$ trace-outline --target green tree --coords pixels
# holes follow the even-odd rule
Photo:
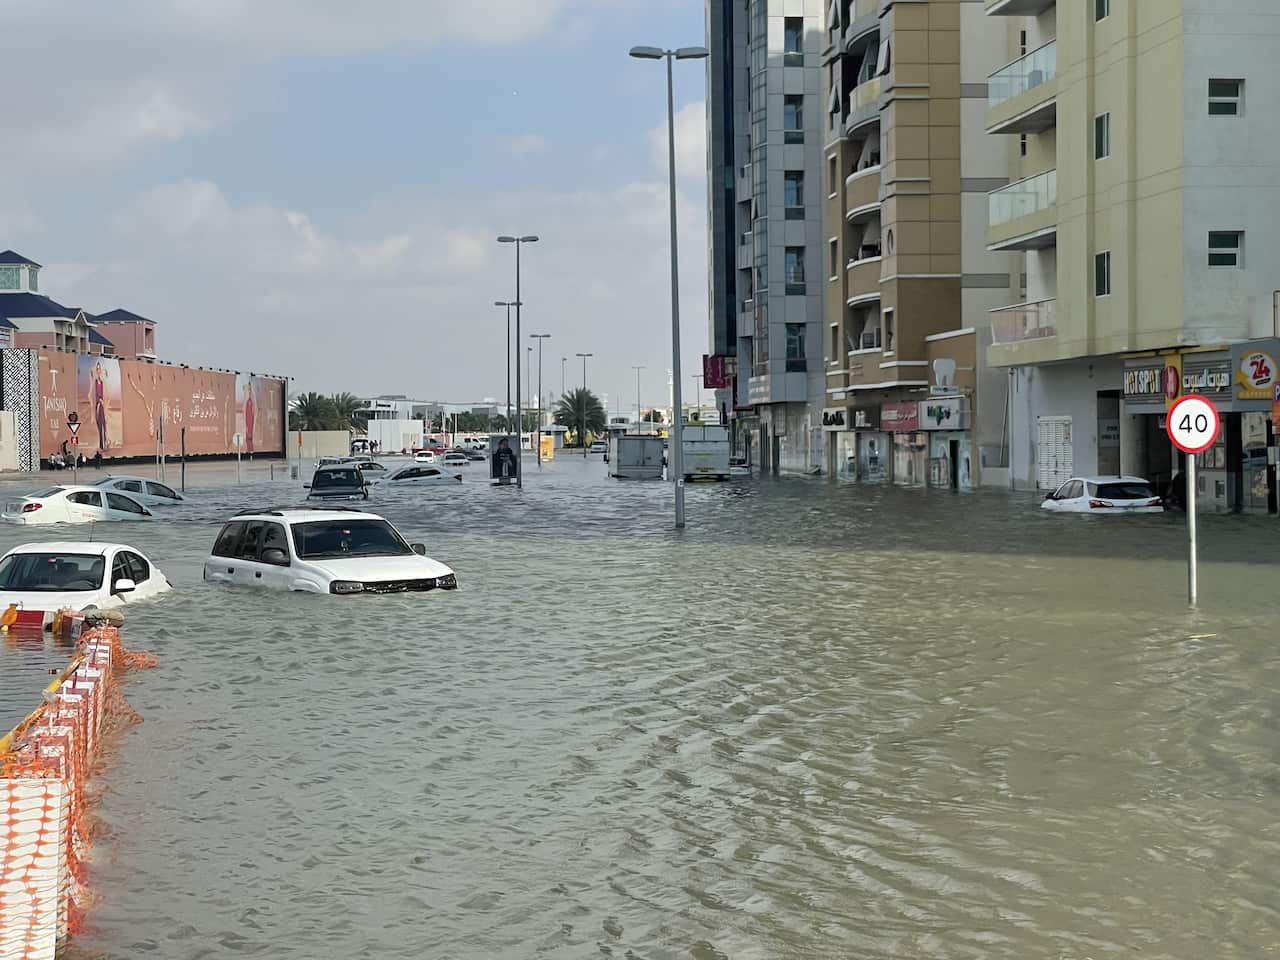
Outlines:
[[[309,392],[295,396],[291,402],[289,414],[289,430],[316,431],[333,429],[337,419],[332,400],[316,392]]]
[[[554,422],[567,427],[577,434],[579,445],[586,443],[586,438],[589,433],[602,434],[607,428],[607,419],[605,411],[598,398],[587,388],[578,388],[567,393],[558,401],[554,415]]]
[[[332,395],[329,400],[332,411],[332,425],[329,429],[363,430],[367,429],[367,420],[365,416],[356,414],[366,405],[361,399],[348,392],[340,392]]]

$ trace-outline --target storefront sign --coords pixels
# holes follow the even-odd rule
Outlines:
[[[850,407],[849,411],[852,428],[856,430],[877,430],[880,426],[880,409],[876,407]]]
[[[1280,381],[1273,386],[1273,398],[1271,418],[1272,418],[1273,428],[1276,432],[1280,432]]]
[[[728,374],[726,358],[717,356],[703,355],[703,372],[704,386],[709,389],[723,389],[731,386],[731,381]]]
[[[1238,386],[1236,396],[1243,400],[1271,400],[1273,396],[1273,388],[1280,380],[1280,373],[1272,353],[1261,349],[1248,349],[1248,343],[1233,348],[1232,358],[1235,369],[1235,379]]]
[[[1154,399],[1164,395],[1164,366],[1145,366],[1125,370],[1123,376],[1123,394],[1125,399]]]
[[[965,408],[965,397],[950,397],[948,398],[936,398],[919,402],[919,412],[920,430],[964,430],[968,428],[968,412]]]
[[[824,408],[822,415],[822,428],[826,431],[839,431],[847,429],[846,408],[842,407]]]
[[[920,427],[919,414],[920,404],[916,401],[884,404],[880,409],[880,420],[882,428],[887,432],[906,433],[917,431]]]
[[[1185,393],[1198,393],[1215,392],[1224,390],[1230,386],[1230,373],[1225,369],[1220,371],[1204,369],[1197,372],[1184,373],[1182,377],[1182,388]]]
[[[1099,418],[1098,423],[1098,445],[1099,449],[1108,448],[1120,448],[1120,418]]]
[[[752,405],[769,403],[771,394],[770,387],[770,378],[767,376],[751,377],[748,382],[748,398]]]

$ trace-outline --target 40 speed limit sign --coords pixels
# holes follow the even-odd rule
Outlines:
[[[1221,423],[1217,410],[1206,397],[1196,394],[1189,394],[1178,400],[1169,411],[1167,418],[1167,432],[1171,441],[1179,450],[1192,455],[1199,454],[1214,445],[1220,431]]]

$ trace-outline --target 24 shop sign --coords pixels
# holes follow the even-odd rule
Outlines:
[[[1244,352],[1235,374],[1238,389],[1237,394],[1240,399],[1269,400],[1273,399],[1274,387],[1280,380],[1280,373],[1277,369],[1276,361],[1268,352],[1260,350]]]

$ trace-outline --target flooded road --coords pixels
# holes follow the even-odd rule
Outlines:
[[[240,507],[296,502],[298,486],[280,482],[204,488],[167,523],[99,528],[148,552],[179,589],[170,599],[128,611],[127,644],[159,654],[161,666],[131,680],[126,692],[147,722],[129,733],[109,771],[91,883],[102,896],[71,958],[231,958],[946,958],[1259,957],[1280,952],[1280,666],[1273,613],[1278,542],[1265,518],[1206,517],[1202,522],[1201,612],[1186,611],[1181,517],[1099,518],[1043,515],[1033,498],[877,489],[815,480],[754,481],[688,491],[689,529],[671,531],[669,486],[608,481],[602,463],[563,455],[519,493],[471,479],[459,488],[397,493],[371,504],[459,573],[456,594],[352,599],[247,592],[201,584],[201,566],[220,521]]]

